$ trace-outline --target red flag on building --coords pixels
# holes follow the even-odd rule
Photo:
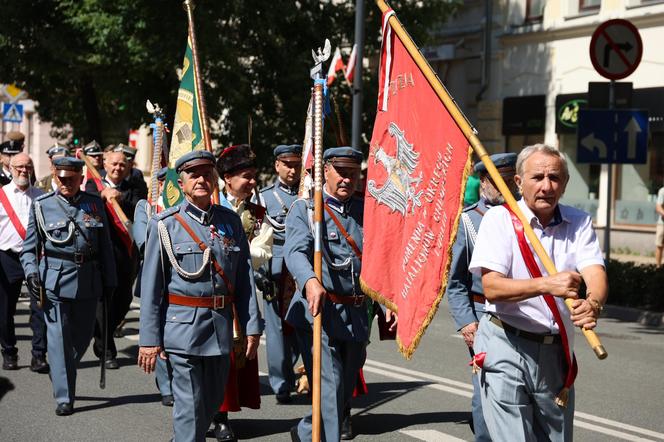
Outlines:
[[[373,298],[397,311],[399,316],[397,339],[401,351],[408,359],[412,356],[423,334],[436,312],[446,287],[452,248],[462,207],[464,186],[470,166],[468,141],[402,42],[389,25],[389,18],[394,12],[390,10],[383,16],[383,42],[379,80],[378,108],[370,147],[364,213],[364,243],[361,279],[363,289]]]

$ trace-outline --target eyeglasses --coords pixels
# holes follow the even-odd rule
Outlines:
[[[30,171],[34,169],[32,165],[23,165],[15,166],[10,166],[18,171]]]

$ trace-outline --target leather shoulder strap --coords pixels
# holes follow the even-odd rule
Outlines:
[[[10,220],[20,237],[25,241],[26,235],[26,230],[19,219],[9,200],[7,195],[3,188],[0,188],[0,203],[4,208]]]
[[[179,213],[175,213],[174,217],[182,226],[187,232],[190,236],[197,244],[201,251],[205,251],[207,247],[205,244],[198,236]],[[216,271],[220,276],[223,280],[227,287],[228,292],[229,296],[234,294],[234,288],[232,284],[225,273],[223,269],[216,259],[214,255],[215,254],[211,254],[211,259]]]
[[[352,237],[343,226],[339,220],[334,214],[332,210],[327,204],[324,204],[324,208],[337,227],[348,243],[357,257],[361,262],[362,258],[362,253],[354,239]]]

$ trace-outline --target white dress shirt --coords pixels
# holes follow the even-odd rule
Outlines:
[[[29,217],[29,213],[33,199],[43,194],[43,191],[30,185],[25,191],[20,190],[12,180],[11,182],[2,188],[6,195],[19,220],[25,229],[27,229]],[[0,203],[0,250],[7,251],[21,252],[23,245],[23,241],[9,217],[3,205]]]
[[[604,261],[592,223],[591,217],[586,213],[575,208],[558,204],[555,219],[544,229],[522,198],[518,204],[542,244],[544,249],[552,259],[558,271],[580,271],[589,266],[597,264],[604,266]],[[469,268],[474,274],[481,275],[483,268],[498,272],[512,279],[531,279],[520,250],[510,215],[504,206],[496,206],[487,211],[481,223]],[[486,302],[486,311],[494,314],[502,320],[517,328],[535,333],[556,334],[560,332],[552,314],[541,295],[518,302]],[[568,330],[573,330],[568,309],[561,297],[554,297]],[[543,276],[549,275],[533,250],[533,254]]]

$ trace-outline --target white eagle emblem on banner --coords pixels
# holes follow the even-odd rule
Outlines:
[[[413,150],[413,144],[406,140],[404,133],[395,123],[391,122],[388,129],[389,134],[396,139],[396,157],[389,156],[382,147],[372,148],[372,153],[374,157],[374,164],[380,163],[386,168],[387,178],[382,188],[378,188],[375,180],[369,180],[367,184],[367,191],[380,203],[390,207],[393,212],[398,211],[405,216],[409,208],[411,213],[415,213],[415,208],[423,206],[420,199],[423,191],[416,192],[416,187],[422,180],[422,171],[417,178],[412,176],[417,167],[420,154]]]

